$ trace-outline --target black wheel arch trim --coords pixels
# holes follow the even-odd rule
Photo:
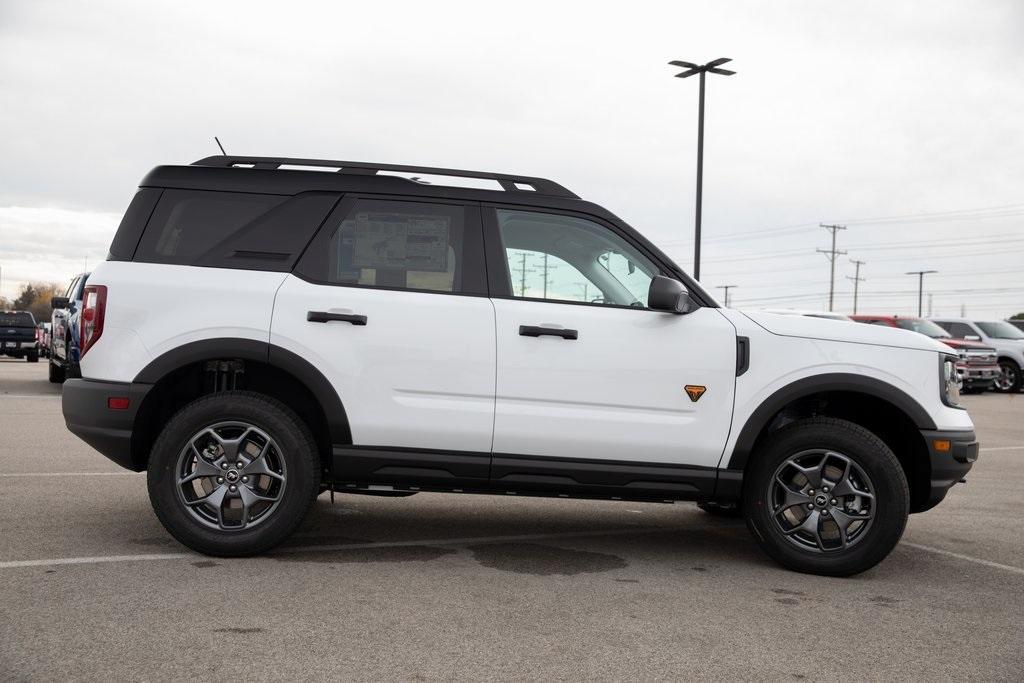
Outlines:
[[[324,412],[332,443],[351,443],[351,432],[345,409],[337,392],[321,371],[304,358],[284,348],[262,341],[240,338],[212,338],[184,344],[157,357],[141,370],[132,383],[153,384],[177,369],[206,360],[232,358],[262,362],[288,373],[305,386],[316,398]]]
[[[886,401],[907,415],[920,430],[935,430],[936,426],[928,412],[913,398],[903,391],[886,382],[870,377],[846,373],[829,373],[800,379],[780,389],[763,401],[747,420],[740,432],[727,465],[729,470],[744,470],[755,443],[761,432],[782,409],[794,401],[819,393],[838,391],[860,393]]]

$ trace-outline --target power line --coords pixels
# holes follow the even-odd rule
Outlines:
[[[828,309],[831,313],[833,309],[834,288],[835,278],[835,263],[838,255],[845,255],[847,251],[838,251],[836,247],[836,235],[839,230],[845,230],[847,226],[835,224],[830,225],[826,224],[822,224],[819,226],[831,232],[831,250],[816,249],[817,252],[825,254],[830,262],[830,275],[829,298]]]

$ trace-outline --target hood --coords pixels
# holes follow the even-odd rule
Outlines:
[[[744,315],[763,328],[776,335],[865,344],[950,353],[950,347],[938,341],[916,332],[887,326],[864,324],[850,321],[834,320],[793,315],[783,315],[754,311],[743,311]]]
[[[976,349],[996,351],[990,346],[981,342],[952,338],[939,338],[935,340],[955,349],[965,349],[963,350]]]

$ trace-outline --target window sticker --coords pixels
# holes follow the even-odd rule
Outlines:
[[[448,272],[450,218],[445,216],[365,211],[358,213],[345,223],[353,224],[352,267],[361,269],[412,270],[424,272]]]

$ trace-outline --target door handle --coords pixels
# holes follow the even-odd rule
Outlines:
[[[365,326],[367,323],[367,316],[355,314],[344,314],[319,311],[307,311],[307,321],[322,323],[333,321],[347,322],[357,326]]]
[[[519,328],[519,336],[526,336],[536,337],[545,336],[555,336],[570,340],[574,340],[578,339],[578,331],[574,329],[556,328],[536,326],[521,325]]]

